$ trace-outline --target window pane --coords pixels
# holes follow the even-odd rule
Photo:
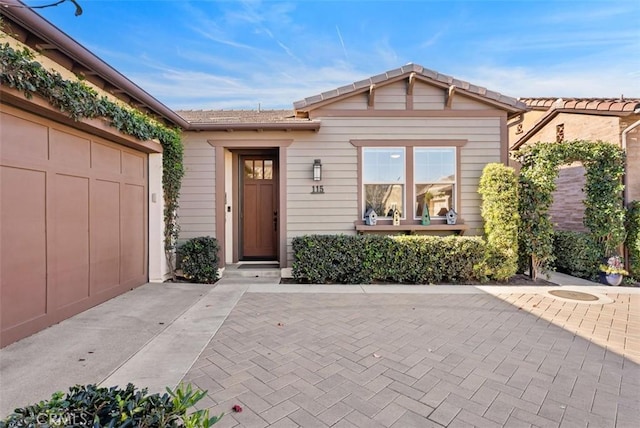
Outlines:
[[[402,218],[404,215],[403,200],[404,186],[396,184],[368,184],[364,186],[365,194],[365,213],[369,208],[373,208],[376,213],[379,217],[391,217],[394,205],[400,212]]]
[[[261,160],[257,160],[255,161],[254,162],[254,179],[260,180],[263,179],[263,161]]]
[[[451,208],[455,208],[454,203],[455,199],[454,186],[453,184],[417,184],[415,187],[415,192],[416,198],[415,202],[416,210],[415,217],[422,217],[423,206],[428,205],[430,216],[444,216]]]
[[[269,180],[273,179],[273,161],[271,160],[265,160],[264,163],[264,179]]]
[[[426,183],[449,182],[455,181],[455,148],[416,148],[414,154],[414,179],[416,183]]]
[[[253,169],[253,161],[251,160],[245,160],[244,165],[244,177],[249,179],[253,179],[254,178]]]
[[[405,157],[403,148],[365,148],[363,151],[363,179],[365,183],[404,183],[404,173]]]

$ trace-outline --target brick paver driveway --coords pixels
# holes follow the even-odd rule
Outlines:
[[[200,406],[211,408],[213,413],[227,412],[218,426],[275,427],[423,427],[438,426],[461,427],[537,426],[544,427],[635,427],[640,419],[640,373],[638,354],[639,295],[610,296],[616,302],[606,305],[582,305],[533,295],[443,294],[424,295],[404,294],[326,294],[246,293],[184,379],[210,391]],[[241,413],[230,412],[235,403],[244,407]]]

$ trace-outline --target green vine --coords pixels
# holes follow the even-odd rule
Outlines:
[[[164,247],[169,265],[172,269],[172,255],[178,237],[179,229],[177,222],[178,199],[184,170],[183,165],[183,148],[179,129],[172,129],[137,110],[123,106],[110,100],[105,96],[101,96],[92,88],[81,80],[74,81],[66,80],[59,72],[47,70],[35,59],[35,55],[29,48],[15,49],[6,43],[0,46],[0,63],[1,69],[0,82],[21,91],[28,100],[35,94],[41,96],[52,105],[76,121],[83,119],[100,118],[106,119],[110,125],[119,131],[143,141],[158,140],[163,148],[163,175],[162,179],[164,198]]]
[[[558,175],[558,166],[580,160],[586,169],[585,204],[584,225],[589,229],[592,235],[601,245],[604,252],[601,256],[613,254],[625,239],[625,211],[623,205],[623,190],[622,177],[624,173],[625,154],[622,149],[610,143],[600,141],[594,142],[577,140],[563,143],[540,143],[526,147],[511,155],[522,164],[519,179],[520,211],[521,221],[520,246],[521,254],[528,258],[533,275],[549,270],[554,259],[553,252],[553,226],[547,214],[553,200],[553,193],[556,187],[555,180]]]

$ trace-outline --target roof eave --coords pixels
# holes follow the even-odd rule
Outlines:
[[[225,124],[205,123],[190,123],[186,128],[187,131],[211,131],[222,132],[245,131],[254,131],[258,132],[267,131],[283,131],[287,132],[294,131],[312,131],[317,132],[320,128],[321,124],[320,121],[308,121],[310,122],[296,123],[229,123]]]

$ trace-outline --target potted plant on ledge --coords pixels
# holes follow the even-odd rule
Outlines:
[[[599,268],[600,270],[600,278],[602,283],[604,284],[616,286],[620,285],[622,281],[624,275],[628,275],[628,273],[624,268],[624,266],[621,257],[617,255],[613,255],[606,260],[606,264],[600,264]]]

